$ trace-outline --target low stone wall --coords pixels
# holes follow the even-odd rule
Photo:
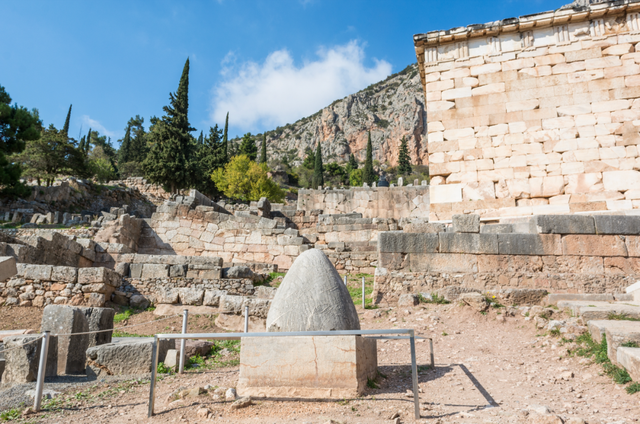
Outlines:
[[[131,177],[124,180],[115,180],[108,183],[109,186],[119,185],[131,188],[137,189],[138,191],[146,196],[155,203],[160,203],[170,198],[171,194],[163,189],[162,186],[154,184],[150,184],[147,180],[142,177]]]
[[[299,253],[309,247],[308,242],[295,229],[287,228],[284,220],[272,219],[257,216],[247,212],[238,212],[234,215],[216,212],[213,207],[199,206],[192,209],[185,205],[168,202],[158,208],[151,220],[146,220],[139,242],[138,253],[173,255],[200,256],[221,256],[225,263],[274,263],[281,269],[288,269]]]
[[[411,217],[429,217],[430,201],[429,186],[418,186],[388,187],[361,187],[346,189],[324,190],[298,190],[298,211],[322,210],[326,214],[342,214],[355,212],[362,214],[364,218],[392,218],[397,219]]]
[[[413,233],[395,232],[381,233],[378,244],[378,267],[376,271],[374,294],[376,302],[395,301],[400,294],[426,292],[450,285],[455,285],[478,289],[523,288],[545,289],[559,293],[590,293],[621,292],[640,277],[640,217],[615,215],[597,216],[557,215],[553,216],[535,216],[525,226],[487,225],[480,228],[479,216],[474,225],[454,231],[460,223],[456,216],[448,228],[441,224],[430,224],[432,232]],[[529,233],[513,233],[519,229],[524,229]]]
[[[22,264],[17,264],[17,275],[4,282],[0,282],[0,305],[13,306],[37,306],[41,307],[51,304],[67,304],[77,306],[82,305],[98,307],[104,306],[105,301],[109,300],[111,295],[120,284],[121,276],[110,269],[102,268],[80,268],[61,266]]]
[[[70,237],[66,236],[60,232],[52,230],[21,230],[17,232],[6,231],[2,231],[5,242],[0,243],[0,254],[15,257],[17,262],[25,263],[80,267],[92,267],[95,259],[95,243],[90,239]]]

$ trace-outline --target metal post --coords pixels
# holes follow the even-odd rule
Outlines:
[[[411,357],[412,365],[411,363],[412,373],[412,383],[414,396],[415,416],[416,419],[420,419],[419,400],[418,374],[417,369],[416,355],[415,342],[415,337],[414,332],[412,329],[409,334],[410,336],[410,343]]]
[[[433,340],[431,339],[429,339],[430,347],[430,355],[431,367],[434,371],[435,369],[434,353],[433,346]]]
[[[34,402],[34,411],[40,411],[42,394],[43,390],[44,382],[46,371],[48,348],[50,333],[49,331],[45,331],[41,344],[41,349],[39,361],[37,380],[36,386],[36,390]]]
[[[184,369],[185,353],[186,343],[186,339],[182,339],[181,341],[180,348],[179,373],[182,374]],[[187,330],[188,314],[188,310],[184,309],[183,313],[182,334],[186,334]]]
[[[245,306],[245,310],[244,331],[246,333],[248,333],[249,319],[249,306]]]
[[[363,275],[362,280],[362,308],[365,309],[365,278]]]
[[[343,281],[345,286],[347,286],[347,276],[345,276],[347,275],[343,276]]]
[[[154,336],[154,341],[152,351],[152,364],[150,386],[149,405],[148,414],[148,418],[152,417],[154,414],[155,390],[157,369],[158,365],[158,353],[159,349],[158,336]]]

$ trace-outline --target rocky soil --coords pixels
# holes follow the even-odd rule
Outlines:
[[[306,148],[315,149],[318,142],[322,143],[322,154],[325,162],[346,162],[352,152],[362,164],[365,158],[368,131],[372,132],[373,158],[383,163],[397,164],[400,141],[403,136],[407,138],[412,163],[428,165],[428,156],[426,147],[426,114],[421,83],[416,64],[412,64],[400,72],[359,92],[338,100],[315,114],[274,130],[267,132],[268,156],[273,159],[289,158],[290,162],[297,163],[304,157]]]
[[[417,422],[440,423],[585,423],[594,424],[632,423],[640,421],[640,394],[631,395],[605,375],[601,367],[587,359],[569,355],[570,344],[563,344],[560,339],[535,328],[535,319],[518,314],[507,316],[505,309],[492,309],[483,315],[470,307],[455,303],[448,305],[421,304],[417,306],[359,311],[363,328],[414,328],[420,335],[433,338],[436,363],[436,370],[429,370],[429,341],[421,340],[416,344],[420,369],[419,380],[422,418]],[[145,383],[99,382],[89,389],[71,390],[56,398],[58,407],[27,417],[32,422],[54,423],[73,422],[112,423],[148,422],[169,423],[223,422],[228,423],[407,423],[414,422],[412,399],[406,394],[411,385],[408,341],[379,341],[378,350],[379,370],[385,376],[378,379],[379,389],[370,389],[363,397],[336,401],[254,400],[252,405],[237,410],[231,409],[231,401],[216,398],[210,393],[188,395],[177,401],[175,394],[184,389],[192,389],[209,385],[210,389],[235,387],[238,376],[238,367],[228,367],[212,370],[191,370],[184,375],[165,377],[158,385],[156,407],[157,417],[146,419],[149,386]],[[146,331],[160,331],[171,325],[164,321]],[[139,315],[128,321],[151,318]]]

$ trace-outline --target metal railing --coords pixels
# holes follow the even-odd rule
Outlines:
[[[169,340],[174,339],[181,340],[194,339],[239,340],[244,337],[284,337],[317,336],[340,336],[349,335],[372,336],[367,338],[382,339],[408,339],[410,342],[412,381],[414,400],[415,415],[416,419],[420,419],[419,400],[418,375],[416,356],[415,338],[424,339],[423,337],[415,336],[413,329],[383,329],[379,330],[358,330],[324,331],[282,332],[248,333],[206,333],[184,334],[156,334],[154,338],[154,342],[152,354],[152,363],[150,389],[149,398],[148,417],[154,416],[155,393],[158,362],[158,340],[162,339]],[[433,344],[430,338],[430,352],[431,368],[435,366],[434,361]],[[401,336],[383,336],[386,335],[397,335]]]

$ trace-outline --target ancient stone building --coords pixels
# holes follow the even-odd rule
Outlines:
[[[414,41],[424,93],[427,101],[428,145],[431,179],[430,220],[450,219],[453,214],[474,211],[485,217],[497,217],[594,211],[625,211],[640,208],[640,160],[638,153],[640,110],[640,3],[636,0],[601,2],[582,0],[557,10],[489,23],[415,35]]]

